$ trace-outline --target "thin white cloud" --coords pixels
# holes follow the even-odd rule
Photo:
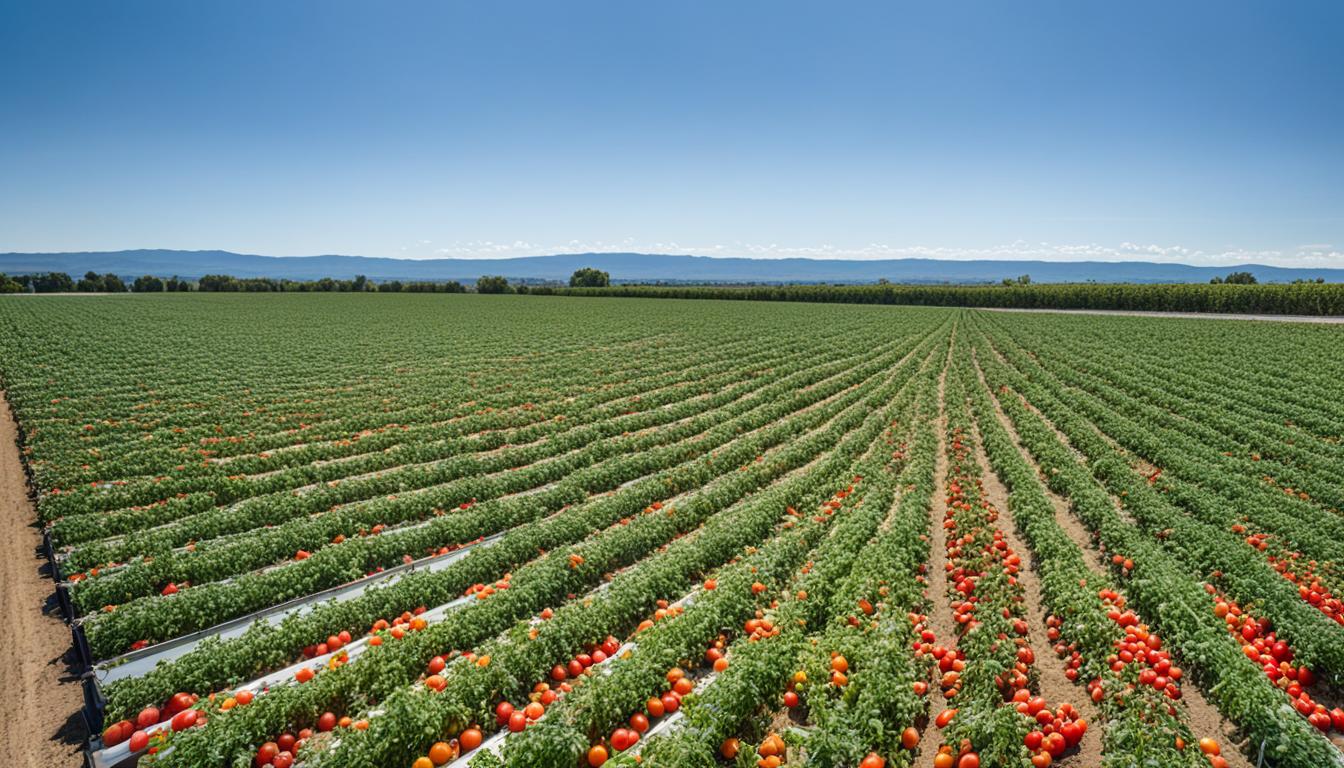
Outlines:
[[[997,246],[973,248],[916,245],[902,246],[875,243],[854,247],[825,243],[813,245],[784,245],[777,243],[699,243],[625,238],[618,240],[572,240],[562,243],[545,243],[516,240],[509,242],[482,240],[456,242],[432,250],[426,257],[471,259],[476,258],[507,258],[569,253],[626,252],[697,255],[767,259],[795,258],[868,260],[914,258],[953,260],[1143,261],[1215,266],[1253,263],[1282,266],[1344,267],[1344,253],[1327,244],[1305,245],[1290,249],[1232,249],[1209,251],[1173,244],[1123,242],[1118,245],[1091,243],[1063,244],[1020,240]]]

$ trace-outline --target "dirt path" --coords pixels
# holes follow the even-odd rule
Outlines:
[[[0,646],[8,658],[0,667],[0,741],[10,768],[29,768],[81,765],[80,744],[85,735],[79,709],[83,703],[80,682],[70,671],[67,655],[72,652],[70,632],[60,617],[45,559],[40,556],[42,542],[18,449],[19,433],[6,399],[0,392],[0,526],[0,618]]]
[[[1344,317],[1337,316],[1286,315],[1183,312],[1108,310],[1047,309],[1011,308],[983,308],[987,311],[1095,315],[1107,315],[1137,317],[1208,319],[1219,320],[1239,320],[1328,324],[1337,324],[1344,323]]]
[[[948,595],[948,582],[946,568],[946,530],[943,526],[947,507],[947,494],[946,477],[948,469],[946,433],[948,427],[944,403],[947,366],[946,361],[939,378],[937,397],[938,406],[937,433],[934,498],[930,508],[930,549],[927,592],[930,598],[929,627],[935,634],[935,644],[951,648],[956,646],[957,631]],[[929,686],[930,716],[921,729],[920,749],[913,768],[932,768],[941,739],[932,719],[948,705],[936,680]]]
[[[1035,668],[1038,675],[1039,694],[1054,708],[1067,701],[1077,708],[1088,723],[1098,724],[1102,721],[1085,688],[1068,680],[1064,673],[1064,664],[1053,652],[1052,645],[1044,636],[1047,612],[1044,607],[1033,554],[1030,548],[1020,536],[1008,504],[1008,490],[996,473],[991,471],[978,426],[975,431],[975,458],[982,476],[984,497],[1000,514],[1000,527],[1010,548],[1023,558],[1025,567],[1020,570],[1019,579],[1024,595],[1030,642],[1036,654]],[[1102,757],[1101,728],[1089,728],[1075,752],[1061,759],[1062,766],[1100,766]]]

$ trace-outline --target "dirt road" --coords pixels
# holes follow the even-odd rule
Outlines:
[[[20,768],[81,765],[80,742],[85,736],[79,709],[82,704],[81,686],[70,670],[71,638],[67,627],[61,619],[45,558],[41,556],[42,540],[20,459],[17,427],[4,396],[0,392],[0,652],[5,656],[0,667],[0,745],[5,765]]]

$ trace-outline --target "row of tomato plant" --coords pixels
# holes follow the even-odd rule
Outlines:
[[[1080,397],[1075,390],[1049,387],[1051,380],[1018,350],[1000,347],[1032,389],[1025,393],[1033,404],[1041,409],[1087,459],[1092,473],[1113,493],[1122,498],[1134,522],[1161,542],[1192,576],[1201,580],[1216,572],[1223,574],[1221,586],[1242,603],[1260,603],[1281,634],[1298,648],[1303,661],[1331,679],[1344,672],[1344,628],[1298,597],[1296,588],[1281,579],[1259,551],[1246,545],[1242,538],[1226,528],[1194,518],[1148,484],[1117,453],[1115,447],[1096,431],[1095,425],[1069,406]]]
[[[1293,714],[1286,696],[1246,661],[1238,645],[1229,638],[1221,620],[1213,613],[1213,602],[1179,558],[1163,546],[1160,540],[1121,512],[1101,482],[1071,451],[1092,427],[1068,419],[1055,408],[1049,393],[998,361],[987,339],[978,334],[974,339],[978,362],[1019,440],[1038,465],[1049,488],[1068,499],[1073,510],[1098,539],[1100,548],[1122,561],[1117,565],[1129,601],[1162,632],[1166,642],[1184,658],[1191,674],[1217,708],[1248,736],[1252,753],[1280,766],[1319,766],[1344,764],[1339,751],[1305,722]],[[1020,399],[1024,397],[1052,418],[1049,423]],[[1112,459],[1111,466],[1129,471],[1120,459]],[[1072,442],[1067,446],[1061,442],[1056,427]]]
[[[168,584],[199,584],[239,574],[292,557],[299,552],[312,553],[338,537],[342,540],[373,528],[420,521],[441,511],[413,495],[379,504],[344,505],[329,512],[316,511],[275,526],[211,540],[186,548],[150,553],[110,574],[82,581],[70,590],[76,606],[85,611],[158,591]],[[632,422],[616,418],[596,432],[582,430],[548,443],[553,456],[582,451],[575,459],[588,462],[588,467],[568,461],[559,467],[537,472],[512,462],[507,485],[499,487],[495,493],[518,494],[525,483],[545,483],[559,476],[575,488],[629,452],[645,452],[701,434],[708,425],[788,392],[791,383],[807,380],[800,375],[796,380],[763,388],[750,380],[724,389],[705,400],[662,404],[645,418]],[[437,533],[403,548],[401,554],[423,551],[432,544],[462,543],[503,529],[478,521],[456,537]],[[496,497],[466,497],[452,506],[492,502]],[[464,498],[465,490],[445,488],[435,497]],[[508,520],[507,510],[491,508],[488,519]],[[467,479],[480,473],[466,468],[457,474]],[[387,557],[367,565],[364,571],[386,564]],[[606,441],[625,433],[637,433],[633,437]],[[572,494],[558,495],[557,501],[574,498]],[[662,429],[645,434],[638,434],[661,425]]]
[[[378,545],[378,539],[361,539],[356,543],[371,542],[363,547],[344,545],[319,552],[317,556],[277,569],[247,576],[227,584],[200,586],[171,595],[132,601],[85,623],[84,627],[94,656],[104,657],[125,650],[138,641],[165,639],[264,607],[363,575],[367,569],[346,565],[347,554]],[[687,444],[669,446],[666,450],[624,455],[615,459],[624,472],[608,466],[600,488],[606,490],[646,475],[649,482],[659,475],[685,468],[715,471],[696,458],[736,438],[743,429],[761,430],[733,443],[731,449],[714,458],[715,463],[738,465],[790,437],[794,423],[816,423],[861,396],[862,391],[853,388],[855,384],[884,376],[887,369],[879,364],[857,367],[853,376],[772,400],[766,400],[739,417],[719,422]],[[587,497],[586,490],[572,489],[569,496]],[[824,402],[823,407],[807,410],[813,402]],[[499,549],[498,545],[488,549],[492,555]]]
[[[827,412],[792,414],[780,410],[784,417],[768,429],[734,440],[711,461],[696,459],[672,466],[620,489],[614,496],[596,498],[573,507],[560,516],[511,529],[502,540],[488,548],[474,551],[460,562],[441,571],[412,573],[391,586],[369,590],[356,599],[322,605],[278,624],[258,623],[242,636],[219,645],[207,644],[138,678],[119,680],[107,687],[108,710],[115,718],[146,704],[164,700],[178,690],[202,691],[255,677],[294,658],[302,648],[340,631],[361,632],[381,616],[395,615],[418,605],[437,605],[447,602],[473,584],[493,581],[509,569],[534,558],[538,551],[574,543],[590,531],[610,525],[630,515],[629,510],[656,503],[674,494],[691,491],[750,461],[771,445],[778,445],[801,429],[819,424]],[[727,422],[722,431],[733,435],[748,424]]]
[[[516,571],[510,589],[452,614],[440,622],[359,658],[358,662],[325,672],[307,684],[275,687],[238,715],[212,718],[209,729],[184,733],[166,754],[172,764],[192,764],[206,754],[242,754],[274,730],[276,716],[287,721],[353,696],[377,701],[416,677],[430,659],[446,648],[471,648],[519,620],[599,579],[601,572],[633,563],[677,534],[686,533],[752,491],[766,486],[778,477],[815,459],[862,422],[869,409],[897,394],[902,376],[893,376],[869,390],[856,393],[843,410],[827,419],[817,414],[796,415],[780,423],[821,419],[826,422],[788,445],[713,482],[693,484],[700,489],[675,506],[675,514],[640,515],[574,547],[552,552]]]

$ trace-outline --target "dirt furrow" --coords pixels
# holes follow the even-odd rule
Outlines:
[[[81,765],[80,746],[85,734],[79,711],[83,699],[79,680],[70,670],[70,632],[60,617],[42,548],[42,539],[20,456],[18,428],[5,397],[0,392],[0,522],[3,526],[0,555],[0,644],[9,658],[0,668],[0,742],[12,768],[30,768]]]
[[[934,498],[930,508],[930,551],[927,592],[930,598],[929,627],[935,633],[935,643],[949,647],[955,646],[957,631],[948,594],[948,581],[946,567],[946,530],[943,525],[947,509],[947,495],[946,476],[948,470],[947,449],[947,421],[944,402],[946,374],[946,364],[940,375],[937,394],[938,412],[936,427],[938,440],[936,449]],[[940,687],[936,683],[929,686],[930,716],[921,731],[921,747],[913,768],[933,768],[939,740],[934,738],[936,731],[933,725],[933,716],[948,706]]]

